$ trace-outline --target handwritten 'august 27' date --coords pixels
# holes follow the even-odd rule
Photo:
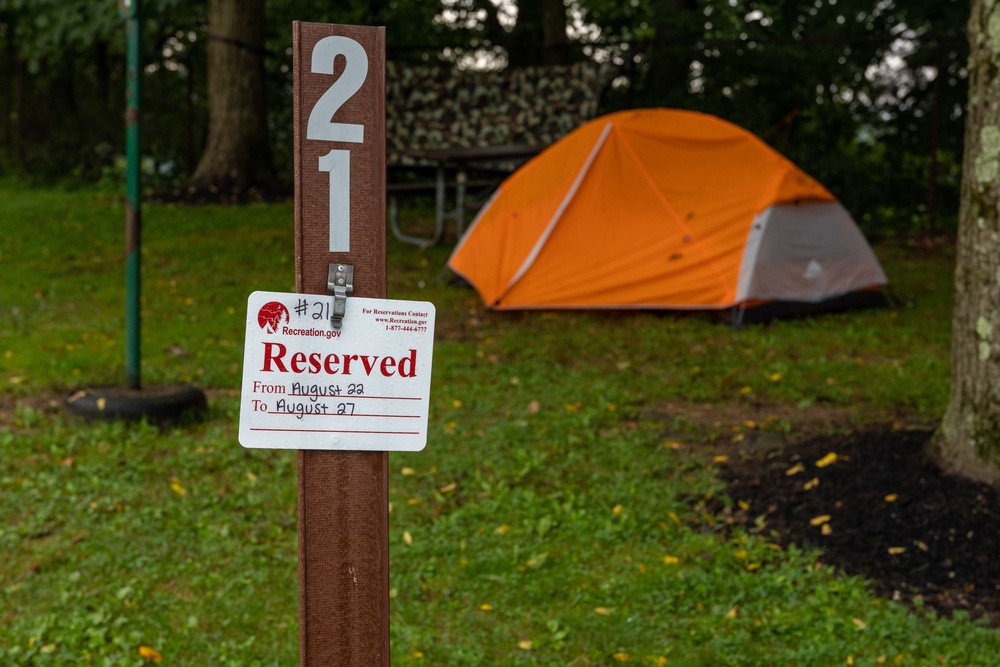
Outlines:
[[[299,401],[283,399],[278,399],[273,412],[284,414],[295,414],[299,420],[306,415],[338,415],[351,416],[355,414],[355,402],[340,402],[332,405],[326,402],[320,402],[319,398],[345,396],[364,396],[364,385],[360,383],[351,383],[346,386],[346,391],[338,384],[309,384],[294,382],[291,386],[290,396],[309,399],[306,401]]]
[[[319,402],[289,401],[285,399],[279,399],[272,414],[290,414],[295,415],[298,419],[302,419],[306,415],[337,415],[352,416],[355,412],[355,403],[351,402],[347,402],[337,403],[332,411],[330,405],[325,402]]]

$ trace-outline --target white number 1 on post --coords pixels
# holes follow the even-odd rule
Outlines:
[[[333,118],[342,105],[361,89],[368,75],[368,57],[363,46],[354,40],[343,36],[329,36],[318,41],[312,51],[311,72],[315,74],[334,74],[336,56],[343,56],[345,60],[343,71],[316,103],[308,117],[306,138],[312,140],[355,143],[364,143],[364,124],[333,122]],[[318,171],[329,173],[329,196],[330,252],[350,252],[350,150],[333,149],[318,159]]]

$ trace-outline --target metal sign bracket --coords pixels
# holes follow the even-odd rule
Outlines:
[[[327,283],[327,293],[335,297],[331,317],[332,326],[336,329],[341,329],[346,309],[347,297],[353,293],[353,286],[354,266],[345,264],[330,264]]]

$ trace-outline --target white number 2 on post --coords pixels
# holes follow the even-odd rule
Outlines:
[[[359,91],[367,78],[368,70],[368,57],[363,47],[355,40],[342,36],[328,36],[318,41],[312,50],[311,73],[333,75],[336,56],[345,57],[344,69],[340,75],[318,100],[308,117],[306,137],[312,140],[355,143],[364,143],[364,124],[333,122],[333,118],[343,104]],[[330,252],[350,252],[350,150],[333,149],[318,159],[318,171],[329,173],[329,198]]]

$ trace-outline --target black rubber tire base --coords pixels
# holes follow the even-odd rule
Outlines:
[[[95,420],[139,421],[145,419],[151,423],[163,425],[196,419],[207,407],[207,399],[201,390],[187,385],[173,384],[148,384],[139,389],[116,385],[77,388],[67,393],[62,401],[65,410],[74,415]]]

